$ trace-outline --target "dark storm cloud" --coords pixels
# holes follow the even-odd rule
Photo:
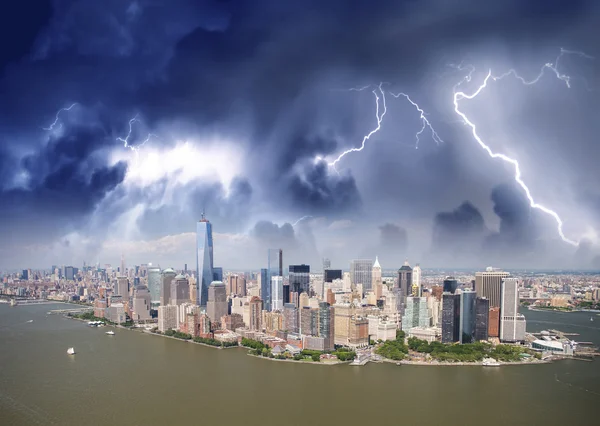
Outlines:
[[[269,221],[263,221],[256,222],[251,234],[258,242],[262,246],[269,248],[276,248],[289,249],[297,246],[297,242],[294,230],[291,224],[285,223],[281,226]]]
[[[184,185],[179,185],[171,189],[172,202],[156,208],[149,206],[138,220],[138,224],[143,235],[154,238],[169,234],[175,234],[194,231],[194,224],[200,219],[203,211],[212,223],[214,232],[225,232],[240,231],[242,226],[246,224],[252,198],[253,190],[250,184],[246,179],[237,177],[229,185],[228,194],[221,183],[204,184],[192,183]],[[151,192],[147,188],[139,192],[135,202],[152,204],[152,202],[164,196],[169,180],[164,179],[151,187]]]
[[[342,170],[340,176],[322,162],[313,163],[315,155],[330,156],[359,143],[373,116],[371,103],[360,109],[328,99],[327,90],[383,81],[400,82],[420,99],[428,99],[435,89],[430,76],[473,49],[489,59],[497,54],[497,46],[522,56],[552,52],[566,39],[594,56],[596,25],[589,25],[598,12],[597,1],[574,0],[484,2],[471,0],[418,2],[410,1],[369,2],[340,0],[295,2],[272,0],[147,2],[143,1],[56,1],[51,14],[43,7],[25,25],[9,13],[0,13],[9,38],[18,38],[7,55],[0,54],[0,129],[4,146],[0,150],[0,174],[3,189],[14,185],[25,171],[29,176],[29,187],[10,189],[5,213],[52,211],[52,228],[81,221],[103,200],[99,222],[109,224],[111,217],[137,205],[148,205],[138,222],[145,237],[187,229],[182,223],[196,220],[203,206],[223,231],[239,228],[248,206],[263,205],[274,214],[322,214],[347,217],[373,201],[385,203],[386,211],[414,217],[429,216],[441,207],[430,203],[443,198],[444,206],[468,198],[481,205],[473,192],[489,193],[461,179],[460,155],[449,155],[460,148],[442,148],[423,161],[387,156],[375,165]],[[152,188],[122,188],[123,164],[109,165],[110,150],[102,141],[126,130],[128,119],[139,112],[149,128],[166,123],[192,123],[200,129],[242,135],[252,170],[228,189],[212,182],[194,182],[174,188],[172,200],[162,205],[158,202],[167,191],[165,182],[154,183]],[[523,210],[515,199],[500,192],[494,200],[502,223],[498,235],[489,238],[489,245],[528,244],[538,235],[529,233]],[[469,238],[486,232],[482,216],[473,206],[463,205],[457,211],[437,216],[434,227],[434,246],[453,245],[453,238],[465,230]],[[66,140],[40,143],[39,127],[52,120],[57,110],[77,100],[84,111],[102,124],[101,129],[81,130],[87,115],[76,116],[66,129]],[[359,185],[369,175],[378,175],[379,181],[362,192]],[[183,127],[167,124],[165,140]],[[394,130],[412,126],[389,118]],[[463,136],[452,135],[447,143],[458,144]],[[432,116],[445,114],[428,104]],[[378,223],[396,218],[378,218]]]
[[[402,251],[406,250],[407,244],[408,242],[406,229],[394,224],[387,223],[379,227],[380,233],[380,241],[381,247],[387,250],[391,250],[390,249]]]

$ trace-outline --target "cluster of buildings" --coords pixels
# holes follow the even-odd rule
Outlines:
[[[213,264],[212,224],[204,216],[196,225],[196,271],[164,269],[150,263],[126,269],[123,256],[119,268],[84,265],[81,270],[72,266],[53,267],[50,274],[25,269],[21,276],[7,275],[3,276],[2,293],[25,297],[92,302],[95,316],[117,323],[131,322],[150,328],[157,327],[160,331],[175,330],[199,337],[228,341],[245,337],[259,340],[274,348],[292,352],[303,349],[330,351],[337,345],[360,349],[374,342],[396,339],[396,330],[401,329],[410,337],[447,343],[470,343],[478,341],[524,342],[527,321],[518,311],[519,301],[550,294],[549,299],[558,304],[565,289],[584,298],[600,299],[599,283],[586,282],[584,286],[577,286],[571,281],[558,285],[546,276],[517,279],[506,272],[490,268],[473,276],[448,276],[434,273],[424,276],[418,264],[412,267],[406,261],[398,270],[384,271],[377,258],[352,260],[347,271],[333,268],[327,258],[316,273],[306,264],[284,265],[284,252],[280,249],[267,249],[265,259],[265,267],[255,272],[225,272]]]

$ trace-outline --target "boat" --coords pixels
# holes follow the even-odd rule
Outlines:
[[[34,321],[32,320],[28,320],[27,323],[31,323]]]
[[[484,366],[490,366],[494,367],[502,365],[494,359],[492,358],[484,358],[482,364]]]
[[[72,355],[76,354],[75,353],[74,348],[72,347],[67,350],[67,354]]]
[[[593,317],[590,317],[590,321],[593,321]]]
[[[115,335],[114,331],[110,330],[111,331],[107,331],[106,334],[109,335]]]

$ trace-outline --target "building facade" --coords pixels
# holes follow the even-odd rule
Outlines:
[[[227,298],[225,285],[220,281],[213,281],[209,287],[208,292],[207,308],[206,311],[212,323],[220,321],[221,317],[228,314]]]
[[[176,276],[177,275],[173,269],[169,268],[162,271],[161,275],[160,296],[160,305],[169,305],[171,296],[171,283]]]
[[[160,267],[153,266],[149,265],[147,269],[147,275],[148,279],[147,281],[148,285],[147,286],[151,297],[151,301],[154,302],[160,303],[161,281],[161,271]]]
[[[160,332],[164,332],[170,329],[177,330],[178,322],[177,318],[178,316],[178,311],[177,306],[171,305],[162,305],[158,307],[158,328]]]
[[[504,278],[502,281],[501,293],[500,320],[500,340],[504,342],[521,342],[525,340],[526,322],[524,315],[518,313],[519,297],[518,293],[519,285],[518,279],[514,278]]]
[[[300,264],[302,265],[289,265],[288,272],[289,276],[288,279],[290,288],[290,292],[301,294],[302,293],[309,293],[310,289],[310,265]]]
[[[489,300],[490,308],[495,307],[500,307],[501,299],[502,280],[510,275],[508,272],[499,271],[492,268],[487,268],[486,272],[476,272],[475,281],[475,291],[479,297],[485,297]]]
[[[405,314],[402,318],[402,330],[406,332],[415,327],[430,327],[431,323],[431,316],[429,311],[426,298],[422,297],[414,297],[410,296],[406,298]]]
[[[475,341],[485,341],[488,339],[489,321],[489,301],[487,298],[477,297],[475,303]]]
[[[351,261],[350,268],[350,277],[352,286],[356,287],[358,284],[362,284],[363,291],[371,291],[372,287],[372,279],[373,261],[369,259],[357,259]]]
[[[442,343],[452,343],[460,341],[460,295],[448,293],[444,293],[442,297]]]
[[[212,224],[202,215],[201,221],[197,222],[196,235],[196,259],[197,263],[196,274],[196,302],[198,306],[206,306],[208,298],[208,289],[213,279],[213,247]]]
[[[283,276],[271,276],[271,296],[272,300],[271,311],[282,311],[284,302],[283,297]]]

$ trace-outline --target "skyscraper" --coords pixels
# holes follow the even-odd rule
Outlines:
[[[120,275],[122,276],[126,276],[125,262],[124,253],[123,255],[122,253],[121,258]]]
[[[442,297],[442,343],[449,343],[458,342],[460,338],[460,295],[448,293],[444,293]]]
[[[144,321],[150,319],[151,297],[149,290],[146,286],[140,286],[135,289],[133,301],[133,319],[136,321]]]
[[[299,314],[298,309],[294,303],[288,303],[284,305],[284,329],[288,331],[288,332],[297,333],[299,332]]]
[[[324,338],[324,350],[329,351],[334,350],[334,337],[335,333],[334,326],[335,308],[331,307],[328,302],[320,302],[319,305],[318,336]]]
[[[459,340],[461,344],[469,343],[473,343],[475,339],[475,308],[476,292],[465,288],[460,294],[460,301]]]
[[[373,261],[369,259],[357,259],[351,261],[350,268],[350,273],[351,283],[355,288],[357,284],[362,284],[363,291],[366,292],[371,291],[372,287],[372,279]]]
[[[318,333],[319,309],[307,307],[306,305],[299,310],[300,322],[300,333],[304,335],[311,336],[316,336]]]
[[[201,220],[197,224],[197,235],[196,254],[197,266],[196,270],[197,306],[206,306],[208,297],[208,288],[213,279],[213,248],[212,225],[205,217],[203,212]]]
[[[371,285],[373,290],[375,290],[377,285],[378,285],[382,283],[382,269],[377,256],[374,264],[373,265],[372,270]]]
[[[220,322],[222,316],[227,315],[228,311],[226,289],[224,284],[220,281],[213,281],[209,287],[208,292],[207,309],[207,313],[209,317],[212,322]]]
[[[504,278],[502,281],[501,294],[500,317],[500,340],[506,342],[519,342],[525,340],[526,322],[524,315],[518,313],[518,305],[519,301],[518,290],[518,280],[515,278]]]
[[[323,258],[322,261],[323,269],[324,271],[331,268],[331,263],[330,259],[326,258]]]
[[[271,290],[272,304],[271,302],[272,311],[282,311],[284,303],[283,298],[283,276],[271,276]]]
[[[405,315],[405,306],[407,297],[412,294],[412,285],[413,271],[409,264],[407,260],[406,260],[403,265],[398,271],[398,279],[397,283],[399,290],[399,298],[398,302],[399,306],[399,311],[401,315]]]
[[[249,305],[249,326],[250,330],[259,331],[262,329],[262,319],[263,301],[255,296],[250,299]]]
[[[416,264],[414,268],[413,267],[412,278],[412,295],[415,297],[421,297],[422,293],[421,280],[421,269],[419,264]]]
[[[213,280],[216,281],[223,281],[223,268],[221,267],[213,267]]]
[[[152,302],[160,302],[161,275],[161,271],[160,267],[156,267],[149,264],[147,269],[148,277],[148,289],[150,292]]]
[[[129,282],[128,278],[124,277],[118,277],[115,283],[114,294],[120,296],[124,299],[129,297]]]
[[[432,318],[428,310],[426,297],[414,297],[410,296],[406,298],[405,314],[402,318],[402,330],[406,332],[415,327],[430,327]]]
[[[443,282],[443,292],[447,292],[453,294],[454,294],[456,290],[458,287],[458,281],[453,277],[449,276],[448,275]]]
[[[261,296],[264,305],[264,309],[268,311],[272,311],[271,277],[276,276],[283,276],[282,249],[268,249],[268,254],[266,276],[263,277],[261,270]]]
[[[190,301],[190,287],[188,279],[184,276],[180,274],[175,277],[172,281],[170,285],[170,293],[169,304],[178,306]]]
[[[479,297],[485,297],[489,300],[490,308],[495,307],[500,307],[501,299],[502,280],[510,275],[508,272],[501,271],[488,267],[485,272],[476,272],[476,276],[475,291]]]
[[[171,291],[171,283],[176,276],[175,270],[168,268],[163,270],[161,274],[160,297],[160,305],[168,305],[172,303],[170,303]]]
[[[477,297],[475,304],[475,341],[484,341],[488,339],[489,309],[489,300],[486,298]]]
[[[289,265],[289,280],[290,292],[294,292],[299,294],[304,293],[308,294],[310,287],[310,266],[303,264],[301,265]]]
[[[334,279],[342,279],[342,270],[330,269],[326,269],[324,272],[324,282],[328,283],[332,283]]]

